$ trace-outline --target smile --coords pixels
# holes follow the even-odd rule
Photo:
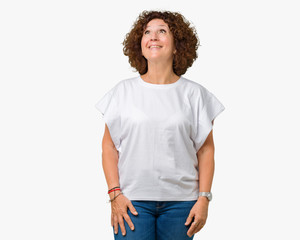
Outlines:
[[[151,46],[149,47],[150,49],[155,48],[162,48],[162,46]]]

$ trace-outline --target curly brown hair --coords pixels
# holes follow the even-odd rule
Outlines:
[[[198,47],[200,44],[197,34],[196,29],[192,26],[190,22],[185,19],[183,15],[178,12],[162,11],[150,11],[144,10],[138,17],[134,23],[129,33],[127,33],[123,42],[123,51],[124,55],[129,57],[129,61],[130,65],[138,71],[141,75],[146,73],[148,71],[147,60],[142,54],[141,45],[141,41],[145,27],[146,27],[147,23],[153,19],[161,19],[168,24],[169,28],[172,33],[174,37],[174,43],[176,50],[173,61],[173,70],[176,75],[183,75],[196,59],[198,57],[197,52]]]

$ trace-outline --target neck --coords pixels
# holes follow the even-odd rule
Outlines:
[[[172,66],[171,64],[162,63],[148,62],[148,72],[143,75],[140,76],[147,82],[149,82],[155,84],[167,84],[175,82],[179,79],[179,75],[178,77],[173,71]]]

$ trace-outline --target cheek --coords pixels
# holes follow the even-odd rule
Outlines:
[[[167,37],[161,39],[161,41],[165,44],[163,45],[170,46],[172,45],[172,39],[171,39]]]
[[[145,39],[142,39],[141,42],[141,47],[144,48],[146,47],[146,43]]]

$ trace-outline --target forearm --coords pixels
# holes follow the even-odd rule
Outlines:
[[[119,186],[119,182],[118,165],[118,152],[115,148],[108,145],[109,146],[104,146],[102,149],[102,165],[106,180],[108,187],[108,189],[110,189],[114,187]]]
[[[213,179],[215,162],[214,164],[214,148],[212,148],[212,147],[207,149],[198,155],[198,160],[199,180],[199,191],[204,192],[210,192],[211,190]]]

